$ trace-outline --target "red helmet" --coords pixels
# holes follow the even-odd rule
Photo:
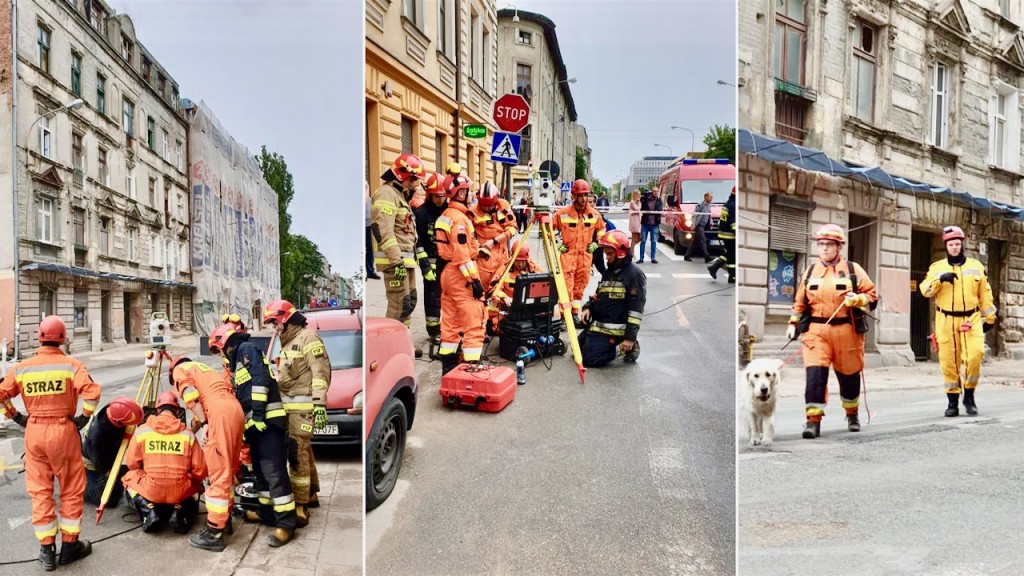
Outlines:
[[[174,386],[174,379],[173,374],[175,369],[181,364],[192,360],[184,356],[178,356],[172,359],[168,367],[168,379],[171,385]]]
[[[111,401],[106,410],[106,415],[109,421],[116,426],[122,428],[140,423],[143,418],[143,412],[141,407],[132,399],[128,397],[118,397]]]
[[[275,300],[267,305],[263,314],[263,319],[264,323],[275,322],[279,322],[283,325],[289,320],[296,311],[295,305],[286,300]]]
[[[66,339],[66,327],[64,322],[59,316],[51,315],[44,318],[39,325],[37,335],[37,339],[39,343],[54,343],[59,345],[64,343]]]
[[[604,234],[598,242],[598,246],[611,248],[615,251],[616,259],[624,259],[629,252],[630,246],[629,240],[625,233],[619,230],[613,230]]]
[[[208,338],[208,347],[211,353],[219,355],[229,339],[233,334],[240,333],[244,333],[245,329],[239,329],[237,324],[230,323],[226,323],[218,326],[211,332]]]
[[[516,250],[520,250],[519,251],[516,257],[516,261],[525,261],[529,260],[530,256],[529,246],[525,243],[525,238],[519,238],[513,246],[513,254]]]
[[[170,406],[179,411],[181,407],[176,395],[170,391],[165,391],[158,396],[156,402],[156,409],[159,410],[166,406]]]
[[[736,191],[736,186],[733,186],[731,192],[732,195],[735,195]]]
[[[467,177],[462,175],[457,175],[455,176],[450,176],[445,179],[445,192],[448,198],[451,199],[457,195],[460,190],[466,190],[467,194],[468,194],[473,182]]]
[[[431,173],[424,179],[424,187],[428,195],[433,196],[445,196],[445,192],[442,186],[443,181],[440,175],[436,173]]]
[[[587,195],[591,194],[591,189],[589,183],[585,180],[581,179],[577,179],[573,184],[571,188],[571,194],[574,196],[583,195]]]
[[[496,185],[489,181],[484,183],[477,198],[482,208],[490,208],[496,205],[499,197],[499,191]]]
[[[839,226],[835,224],[824,224],[817,232],[814,237],[814,240],[823,240],[836,242],[840,244],[845,244],[846,240],[846,236],[844,230]]]
[[[403,182],[410,177],[417,178],[422,178],[424,174],[423,164],[420,158],[415,155],[407,153],[403,153],[398,156],[393,163],[391,170],[399,182]]]
[[[942,237],[943,243],[945,243],[951,240],[958,239],[962,241],[965,239],[965,235],[963,231],[960,227],[951,225],[944,228]]]

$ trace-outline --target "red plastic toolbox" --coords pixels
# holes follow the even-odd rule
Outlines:
[[[439,391],[445,406],[474,408],[486,412],[501,412],[514,398],[517,386],[515,372],[507,367],[481,367],[476,365],[463,363],[453,369],[444,376]]]

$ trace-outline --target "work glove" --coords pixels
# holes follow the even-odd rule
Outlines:
[[[267,429],[267,425],[264,421],[260,420],[249,419],[246,423],[245,428],[247,430],[254,427],[258,432],[262,432]]]
[[[75,425],[78,430],[81,430],[89,421],[90,417],[83,414],[81,414],[69,419],[75,424]]]
[[[956,273],[952,272],[946,272],[939,276],[939,280],[942,282],[952,283],[954,279],[958,277]]]
[[[326,427],[328,423],[328,418],[326,408],[318,405],[314,407],[313,412],[315,428],[318,429],[322,429]]]
[[[12,419],[15,423],[24,428],[27,426],[28,419],[28,415],[19,412],[14,415]]]
[[[407,276],[407,272],[406,268],[403,263],[399,263],[398,265],[394,267],[394,275],[395,279],[400,280],[404,280]]]
[[[994,326],[994,323],[984,323],[983,326],[983,332],[986,333],[990,331]]]
[[[786,335],[788,340],[795,340],[797,337],[797,328],[798,328],[796,324],[788,324]]]
[[[864,294],[857,294],[850,292],[845,295],[844,306],[852,308],[859,308],[868,304],[868,296]]]
[[[597,250],[598,246],[597,242],[591,242],[587,247],[587,252],[592,254],[593,253]]]
[[[563,253],[567,253],[569,249],[567,245],[563,243],[559,245],[558,250],[559,252]]]
[[[471,283],[472,291],[474,299],[481,299],[484,294],[484,290],[481,281],[478,279],[473,279]]]
[[[424,274],[424,280],[428,282],[433,282],[437,280],[436,272],[436,268],[432,265]]]

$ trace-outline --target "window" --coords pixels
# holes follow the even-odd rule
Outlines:
[[[517,74],[516,79],[516,93],[521,95],[529,101],[532,96],[532,67],[529,65],[517,63],[516,70]]]
[[[48,198],[41,198],[38,203],[37,222],[37,230],[36,239],[43,242],[54,243],[54,201]]]
[[[776,118],[775,122],[776,136],[795,144],[802,145],[807,133],[806,121],[808,102],[802,98],[777,89],[775,96]]]
[[[141,74],[147,83],[149,83],[151,78],[152,70],[152,66],[150,61],[146,56],[142,56]]]
[[[46,117],[42,117],[39,122],[39,126],[40,144],[39,149],[41,155],[47,158],[51,158],[51,144],[52,134],[49,125],[49,118]]]
[[[940,148],[948,145],[949,90],[948,69],[944,63],[935,63],[932,68],[932,112],[930,124],[930,140],[933,145]]]
[[[162,130],[162,139],[161,143],[162,157],[165,161],[169,161],[168,134],[166,130]]]
[[[155,209],[157,205],[156,186],[156,178],[149,178],[149,187],[148,189],[149,205]]]
[[[790,307],[794,300],[798,283],[803,270],[800,266],[802,260],[806,258],[809,216],[808,209],[784,205],[780,202],[772,202],[769,213],[769,254],[768,301],[769,305]]]
[[[531,142],[530,138],[531,134],[531,126],[527,124],[520,133],[521,139],[519,161],[519,165],[528,165],[531,159]]]
[[[470,43],[469,77],[477,81],[481,66],[478,60],[479,43],[477,39],[477,30],[480,25],[480,17],[474,9],[471,14],[471,26],[469,31]]]
[[[110,217],[100,217],[99,244],[99,249],[101,254],[105,255],[109,254],[110,223]]]
[[[89,0],[85,1],[90,3],[91,12],[90,23],[94,29],[98,31],[101,35],[104,34],[104,24],[106,16],[105,12],[99,3]]]
[[[129,198],[135,199],[137,198],[136,187],[135,175],[135,171],[133,166],[129,166],[126,170],[126,193]]]
[[[39,69],[48,74],[50,73],[49,64],[50,40],[51,33],[49,29],[40,24],[38,25],[37,48],[37,65]]]
[[[445,170],[445,159],[447,148],[444,134],[440,132],[435,132],[435,146],[436,172],[439,174],[444,174]]]
[[[178,192],[177,196],[177,216],[179,220],[183,222],[186,220],[186,216],[185,199],[183,194],[179,193]]]
[[[39,285],[39,302],[40,320],[56,313],[56,308],[55,304],[56,296],[56,292],[52,289],[43,285]]]
[[[997,165],[1002,165],[1005,154],[1005,143],[1007,138],[1006,129],[1006,102],[1007,98],[1005,94],[1000,93],[995,96],[995,140],[994,144],[995,148],[995,157]]]
[[[488,88],[490,64],[489,60],[490,52],[490,31],[485,27],[482,33],[481,52],[481,73],[480,77],[482,86],[487,90]]]
[[[162,243],[159,237],[155,236],[150,236],[150,265],[156,267],[161,266],[160,251],[162,247]]]
[[[134,104],[129,98],[123,98],[123,114],[122,119],[124,131],[131,137],[134,133],[133,129],[134,125]]]
[[[122,58],[130,65],[132,63],[133,43],[127,35],[123,34],[122,33],[121,54]]]
[[[83,136],[77,132],[73,132],[72,137],[73,166],[77,173],[81,173],[85,171],[85,157],[83,145]]]
[[[401,153],[414,153],[414,135],[415,121],[403,116],[401,120]]]
[[[1018,109],[1018,92],[1015,86],[996,80],[990,106],[990,131],[989,135],[990,147],[990,163],[1011,171],[1018,171],[1020,163],[1020,138],[1015,136],[1020,130],[1020,119]]]
[[[136,248],[138,237],[138,229],[131,226],[128,230],[128,239],[127,258],[130,260],[136,260]]]
[[[855,116],[867,122],[874,122],[874,95],[875,73],[877,58],[876,30],[863,22],[859,22],[854,31],[855,37],[849,94],[851,115]]]
[[[517,41],[518,43],[528,45],[532,45],[532,33],[528,31],[519,30]]]
[[[71,78],[71,88],[73,93],[77,96],[81,97],[81,64],[82,56],[72,51]]]
[[[448,40],[448,29],[447,14],[448,8],[447,6],[448,0],[438,0],[439,7],[438,32],[438,43],[441,52],[447,54]]]
[[[176,168],[180,171],[184,171],[184,154],[183,143],[180,141],[176,141]]]
[[[1010,13],[1009,0],[999,0],[999,11],[1001,16],[1008,19],[1010,18]]]
[[[155,123],[153,117],[147,117],[147,145],[151,150],[155,150]]]
[[[166,98],[166,78],[162,73],[158,73],[158,80],[157,84],[158,88],[161,98]]]
[[[88,290],[84,289],[75,289],[73,301],[74,303],[74,329],[84,329],[88,328],[87,310],[88,302]]]
[[[409,20],[414,23],[418,23],[417,16],[417,0],[403,0],[403,15]]]
[[[107,151],[101,147],[98,151],[98,178],[100,183],[105,186],[109,186],[109,174],[107,162]]]
[[[775,56],[774,69],[775,77],[788,83],[800,85],[804,84],[804,68],[805,48],[807,27],[805,21],[805,0],[778,0],[775,28]]]
[[[177,87],[172,87],[172,103],[176,111],[179,105],[179,93]]]
[[[105,105],[105,83],[106,79],[102,74],[97,74],[97,109],[100,114],[106,114]]]
[[[74,237],[74,244],[77,246],[86,246],[85,229],[85,210],[81,208],[73,208],[73,215]]]

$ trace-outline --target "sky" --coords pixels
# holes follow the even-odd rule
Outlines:
[[[336,272],[349,277],[359,269],[364,238],[362,188],[363,64],[363,4],[360,0],[280,1],[246,0],[112,0],[112,8],[131,17],[139,40],[179,84],[181,97],[206,102],[230,134],[255,156],[262,145],[283,156],[294,179],[295,195],[289,209],[293,219],[291,232],[312,238]]]
[[[630,164],[644,156],[680,155],[691,149],[691,133],[670,128],[675,125],[693,130],[696,150],[705,150],[702,140],[711,126],[722,123],[736,128],[736,88],[717,84],[718,79],[736,85],[736,41],[735,2],[728,0],[524,0],[498,1],[498,8],[515,8],[547,16],[553,23],[568,76],[578,80],[570,86],[580,122],[587,129],[592,155],[592,173],[607,185],[626,177]]]

